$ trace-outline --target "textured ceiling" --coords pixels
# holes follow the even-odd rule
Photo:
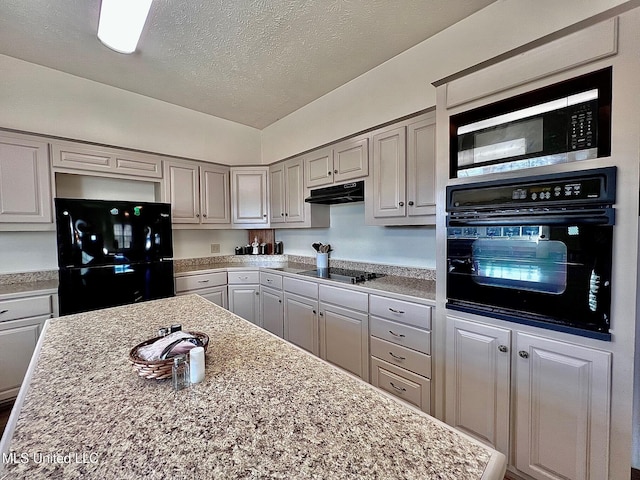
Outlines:
[[[103,46],[96,37],[101,0],[0,0],[0,53],[254,127],[263,128],[493,2],[487,0],[155,0],[136,52],[131,55],[118,54]]]

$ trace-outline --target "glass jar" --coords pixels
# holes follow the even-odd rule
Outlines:
[[[172,368],[172,378],[174,390],[181,390],[190,387],[190,374],[189,365],[186,359],[186,355],[182,354],[174,357],[174,362]]]

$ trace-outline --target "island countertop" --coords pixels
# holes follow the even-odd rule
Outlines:
[[[194,294],[52,319],[48,321],[0,446],[3,456],[0,479],[77,478],[124,479],[153,478],[334,478],[502,479],[505,469],[505,457],[433,418]],[[158,327],[180,322],[185,330],[205,331],[209,336],[205,382],[174,393],[170,381],[147,380],[136,376],[128,362],[129,349],[153,335]]]

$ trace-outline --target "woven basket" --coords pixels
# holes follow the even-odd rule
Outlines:
[[[173,359],[150,361],[144,360],[138,356],[138,349],[154,342],[162,337],[155,337],[139,344],[132,348],[129,354],[129,360],[137,374],[143,378],[152,379],[164,379],[172,377],[172,371]],[[189,331],[190,334],[200,339],[206,352],[209,341],[208,335],[202,332]],[[190,356],[187,352],[187,358]]]

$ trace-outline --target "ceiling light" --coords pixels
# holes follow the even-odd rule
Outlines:
[[[102,0],[100,16],[97,36],[104,45],[117,52],[127,54],[134,53],[151,6],[152,0]]]

